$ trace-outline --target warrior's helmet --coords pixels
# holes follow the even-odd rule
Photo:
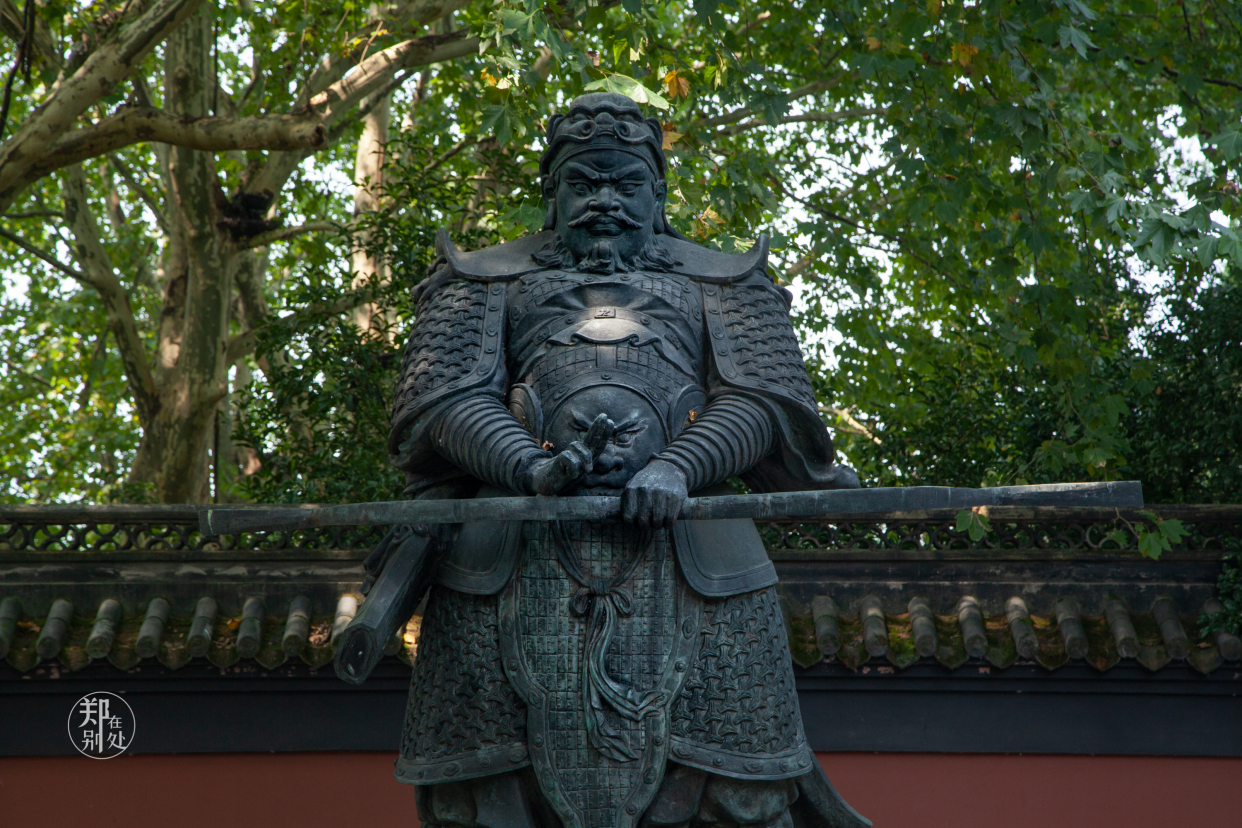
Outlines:
[[[554,193],[559,169],[566,161],[583,152],[604,149],[627,153],[645,161],[658,184],[662,186],[668,169],[663,149],[663,131],[657,118],[645,118],[636,103],[624,95],[613,93],[592,93],[577,97],[571,102],[567,113],[554,115],[549,119],[546,137],[547,147],[540,159],[541,188],[548,211],[543,230],[555,229],[556,222]],[[655,232],[678,235],[667,222],[661,197],[658,208],[659,215],[652,218]]]

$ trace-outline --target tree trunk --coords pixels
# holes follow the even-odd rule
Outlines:
[[[209,450],[213,443],[216,405],[227,393],[226,341],[229,333],[229,306],[232,293],[232,257],[236,252],[217,227],[219,217],[216,204],[217,182],[214,153],[170,146],[166,172],[170,234],[166,292],[155,366],[158,405],[153,417],[143,424],[143,438],[129,479],[154,484],[157,500],[167,503],[205,502],[210,499]],[[203,6],[168,38],[165,48],[165,107],[186,120],[210,116],[214,76],[212,60],[212,6]]]
[[[355,167],[355,217],[378,209],[383,187],[383,174],[390,117],[390,98],[386,96],[368,114],[364,121],[364,129],[358,143]],[[369,233],[359,233],[358,246],[352,253],[353,285],[355,289],[387,279],[385,268],[379,257],[368,252]],[[376,317],[383,312],[376,303],[362,303],[353,310],[354,322],[364,335],[383,337],[391,326],[387,324],[387,320]]]

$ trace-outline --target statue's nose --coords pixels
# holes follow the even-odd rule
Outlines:
[[[597,474],[605,474],[621,469],[624,464],[623,458],[616,452],[613,446],[609,445],[597,456],[595,463],[595,470]]]
[[[608,212],[617,210],[620,206],[616,197],[615,190],[610,185],[605,185],[596,191],[591,201],[590,208],[600,212]]]

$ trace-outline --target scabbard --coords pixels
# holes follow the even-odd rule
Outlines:
[[[437,543],[434,539],[418,534],[411,534],[394,552],[372,585],[357,614],[341,635],[334,659],[334,667],[339,678],[351,684],[362,684],[382,657],[385,645],[409,619],[430,585]]]

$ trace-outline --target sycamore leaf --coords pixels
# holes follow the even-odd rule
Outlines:
[[[1062,48],[1073,48],[1079,53],[1080,57],[1086,58],[1087,48],[1095,48],[1095,44],[1090,39],[1084,32],[1072,26],[1060,27],[1058,31]]]
[[[979,49],[971,44],[961,43],[952,44],[951,50],[952,60],[965,67],[970,65],[972,57],[978,53]]]
[[[603,91],[616,93],[624,95],[639,104],[648,104],[662,110],[668,110],[670,105],[667,99],[649,89],[633,78],[618,74],[612,74],[603,79],[587,84],[584,88],[588,91]]]
[[[1218,147],[1228,161],[1232,161],[1242,153],[1242,131],[1233,131],[1223,132],[1213,137],[1210,142]]]
[[[480,127],[480,131],[494,130],[498,143],[503,146],[507,145],[512,136],[513,126],[511,115],[507,107],[500,105],[490,105],[484,108],[484,115]]]

